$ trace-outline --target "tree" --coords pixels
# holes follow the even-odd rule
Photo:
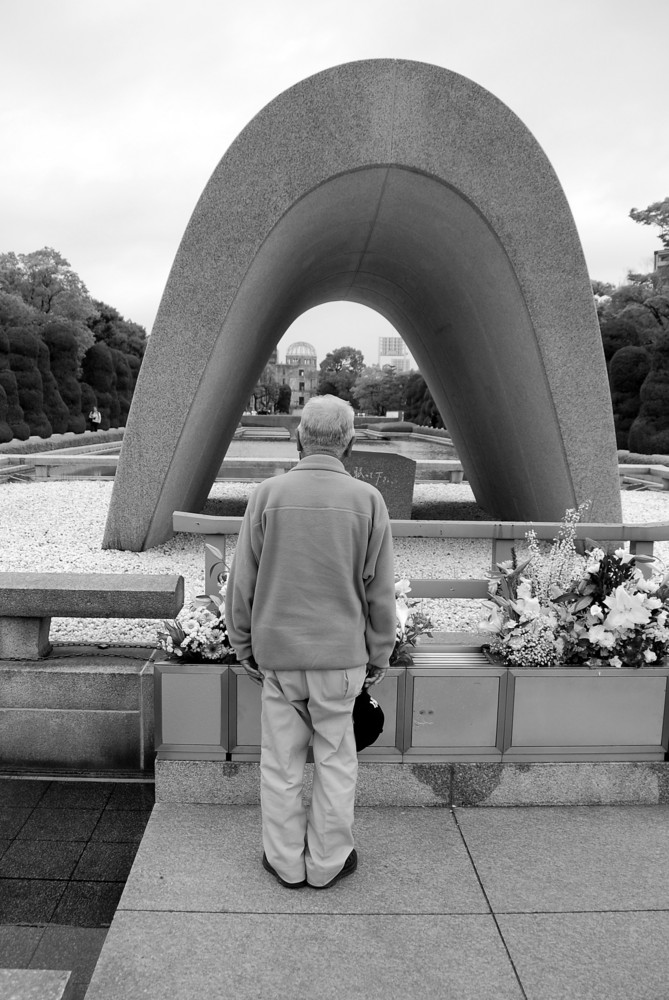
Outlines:
[[[97,342],[86,352],[82,364],[83,380],[93,389],[102,418],[100,427],[105,430],[112,426],[112,420],[115,416],[118,420],[118,399],[115,389],[115,375],[113,359],[111,352],[107,345],[101,342]],[[82,405],[83,403],[83,384],[82,386]]]
[[[279,392],[275,407],[275,412],[282,413],[290,413],[290,407],[292,394],[290,386],[282,384],[279,388]]]
[[[364,368],[353,386],[352,393],[360,408],[369,414],[383,416],[389,410],[403,409],[406,399],[407,375],[397,373],[394,366],[387,365],[382,368],[372,367]]]
[[[69,417],[69,410],[62,398],[55,378],[51,369],[50,354],[48,346],[42,339],[36,338],[38,349],[37,365],[41,376],[43,388],[43,404],[45,413],[54,433],[59,434],[65,433],[68,429]]]
[[[29,329],[33,332],[37,332],[43,322],[44,318],[38,311],[30,306],[17,294],[0,289],[0,329],[7,330],[13,328]]]
[[[605,356],[608,363],[617,350],[624,346],[646,346],[650,348],[659,337],[669,331],[669,295],[663,286],[658,272],[643,274],[629,272],[625,283],[617,287],[607,296],[597,300],[597,309]],[[601,284],[593,281],[593,287]]]
[[[629,449],[642,454],[669,454],[669,337],[663,337],[656,342],[651,357],[651,368],[640,390],[641,403],[638,415],[632,424],[629,433]]]
[[[52,427],[44,411],[43,383],[38,367],[39,341],[29,330],[11,329],[8,334],[10,352],[9,357],[10,367],[16,378],[19,401],[31,434],[44,438],[51,437]]]
[[[614,316],[603,320],[600,326],[600,330],[606,363],[609,364],[612,358],[621,348],[629,346],[638,346],[640,338],[637,326],[630,320]]]
[[[96,312],[88,319],[87,324],[94,336],[96,341],[101,341],[105,343],[112,349],[118,350],[125,354],[132,354],[141,360],[146,348],[147,338],[145,329],[140,325],[127,320],[113,307],[99,300],[92,300]]]
[[[275,379],[270,366],[266,366],[262,373],[259,381],[254,388],[252,392],[252,396],[254,401],[254,409],[259,413],[268,413],[272,412],[279,397],[280,388]]]
[[[65,321],[57,321],[46,324],[42,331],[42,338],[49,350],[51,371],[56,381],[60,395],[68,410],[67,432],[80,433],[86,431],[86,420],[82,407],[82,396],[80,383],[76,376],[78,368],[77,361],[77,341],[69,323]],[[90,407],[84,411],[89,413]]]
[[[20,440],[27,440],[30,435],[30,429],[26,421],[19,399],[16,377],[10,368],[10,346],[8,337],[5,331],[0,326],[0,390],[4,395],[6,402],[5,420],[11,431],[10,440],[14,437]]]
[[[95,340],[86,323],[97,312],[86,287],[69,263],[57,250],[46,247],[28,254],[5,253],[0,255],[0,291],[16,296],[43,317],[67,319],[71,322],[78,342],[78,351],[80,359]]]
[[[653,203],[644,209],[631,208],[629,215],[635,222],[645,225],[653,225],[659,227],[660,231],[659,237],[664,247],[669,249],[669,195],[661,201]]]
[[[408,379],[405,408],[405,419],[423,426],[443,428],[444,423],[423,377],[420,373],[412,373]]]
[[[638,346],[624,346],[615,353],[611,359],[609,367],[609,377],[617,445],[618,449],[628,449],[630,427],[638,415],[641,403],[640,389],[649,372],[651,364],[650,354],[646,348]]]
[[[119,350],[111,349],[115,372],[116,382],[116,390],[118,398],[119,410],[118,426],[126,426],[128,415],[132,399],[133,389],[133,379],[131,370],[128,364],[126,354]]]
[[[364,355],[357,349],[345,346],[328,353],[320,365],[320,374],[317,392],[321,395],[328,393],[335,395],[350,402],[355,402],[352,391],[353,386],[364,367]]]
[[[7,419],[9,411],[9,402],[5,390],[0,383],[0,444],[9,442],[13,439],[14,435],[11,427]]]

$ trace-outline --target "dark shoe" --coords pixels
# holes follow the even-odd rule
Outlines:
[[[263,853],[262,864],[265,870],[272,874],[282,886],[291,889],[298,889],[303,887],[307,884],[307,880],[305,879],[299,882],[289,882],[283,879],[270,864],[267,859],[265,853]]]
[[[356,849],[353,849],[349,855],[342,869],[327,883],[325,885],[319,886],[309,883],[310,887],[316,889],[328,889],[341,879],[351,874],[356,870],[358,861]]]

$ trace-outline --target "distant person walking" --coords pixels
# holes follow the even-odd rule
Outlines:
[[[349,476],[341,460],[350,453],[354,440],[353,410],[348,403],[329,395],[311,398],[305,406],[297,432],[299,463],[286,474],[265,480],[252,494],[242,524],[226,591],[226,620],[231,643],[248,674],[262,686],[261,800],[263,829],[263,866],[286,887],[326,889],[357,868],[352,830],[358,763],[351,715],[355,699],[362,689],[384,679],[395,640],[395,592],[391,528],[384,500],[374,486]],[[312,736],[315,768],[311,808],[308,816],[301,799],[308,744]]]
[[[90,428],[93,431],[97,431],[100,424],[102,420],[101,414],[97,406],[94,406],[89,413],[88,418],[89,416]]]

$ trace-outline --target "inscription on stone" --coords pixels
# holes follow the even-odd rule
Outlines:
[[[369,451],[358,451],[354,449],[350,457],[344,460],[344,464],[347,470],[353,477],[368,482],[379,490],[384,498],[391,518],[396,519],[411,519],[411,514],[416,468],[416,462],[408,458],[392,453]]]

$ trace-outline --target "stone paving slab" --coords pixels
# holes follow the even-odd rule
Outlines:
[[[85,1000],[129,1000],[132,996],[147,1000],[221,998],[240,1000],[435,1000],[522,1000],[522,993],[491,915],[461,916],[373,915],[138,913],[117,913]]]
[[[74,995],[68,989],[69,972],[65,971],[19,970],[12,970],[0,969],[0,996],[5,1000],[69,1000]]]
[[[669,910],[669,807],[665,806],[634,807],[487,809],[456,810],[456,815],[484,889],[494,912],[566,912],[612,910]]]
[[[497,917],[500,927],[528,1000],[665,1000],[669,995],[669,912],[631,912],[627,913],[549,914],[510,914]]]
[[[24,968],[28,966],[43,934],[44,928],[40,926],[19,926],[12,924],[0,924],[0,968]]]
[[[45,929],[30,962],[30,969],[71,970],[71,984],[82,982],[88,983],[93,972],[108,931],[101,928],[86,928],[69,926],[49,925]]]
[[[149,822],[120,904],[121,910],[188,910],[249,913],[276,912],[349,913],[489,913],[488,909],[451,812],[440,809],[357,809],[355,835],[360,861],[357,873],[326,892],[284,890],[261,866],[262,846],[259,807],[157,804]]]

